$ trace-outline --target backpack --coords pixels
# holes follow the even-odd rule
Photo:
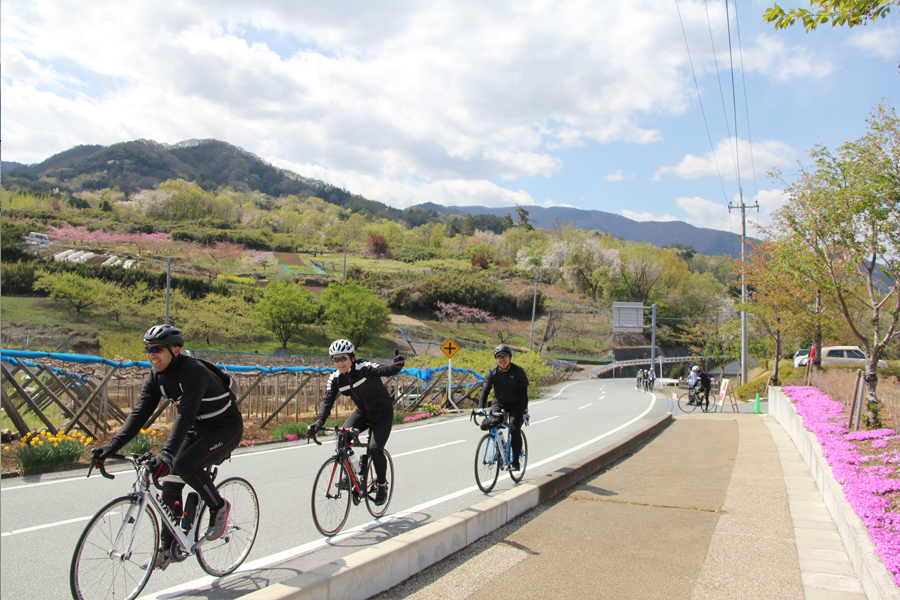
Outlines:
[[[232,400],[235,401],[237,397],[238,387],[236,379],[230,374],[225,372],[211,362],[200,358],[193,357],[198,361],[213,375],[219,378],[226,390],[228,390],[233,396]]]

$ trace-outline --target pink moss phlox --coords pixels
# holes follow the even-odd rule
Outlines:
[[[834,477],[842,486],[847,501],[866,526],[878,554],[894,577],[895,584],[900,585],[900,514],[894,511],[894,498],[900,499],[900,480],[896,476],[896,470],[888,465],[900,463],[900,453],[896,450],[870,456],[866,448],[887,448],[889,438],[896,435],[896,431],[888,429],[849,432],[845,426],[848,416],[842,403],[834,401],[815,387],[787,386],[783,390],[793,404],[805,427],[814,434],[822,447],[823,455],[831,467]],[[876,465],[865,464],[872,462],[880,462],[888,464]]]
[[[847,434],[846,438],[849,440],[864,440],[879,439],[895,435],[896,431],[889,429],[877,429],[879,430],[863,431],[855,431]]]
[[[300,438],[295,434],[288,434],[284,436],[287,441],[296,441]]]

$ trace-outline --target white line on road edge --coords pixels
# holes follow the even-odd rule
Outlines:
[[[471,486],[389,516],[377,521],[373,521],[353,528],[331,539],[323,538],[247,563],[225,579],[208,576],[178,585],[140,598],[139,600],[170,600],[185,591],[202,589],[217,581],[221,583],[236,576],[265,569],[275,564],[289,560],[311,552],[327,545],[332,545],[357,533],[367,531],[418,512],[477,490],[477,486]],[[584,448],[637,422],[649,413],[656,401],[656,398],[641,415],[610,431],[593,439],[534,464],[533,467],[541,466]]]
[[[531,422],[530,425],[534,425],[546,422],[555,419],[559,417],[559,415],[556,415],[542,420]]]
[[[35,526],[7,532],[0,533],[0,537],[7,537],[13,535],[30,532],[43,529],[84,521],[91,519],[93,515],[85,517],[75,518],[58,522]]]
[[[582,406],[577,409],[579,410],[583,410],[581,409],[587,408],[593,405],[593,403],[589,403],[587,404]]]
[[[457,444],[465,442],[467,440],[458,440],[451,442],[426,448],[423,448],[412,451],[399,454],[392,454],[392,458],[397,458],[410,455],[416,454],[422,452],[438,449]]]

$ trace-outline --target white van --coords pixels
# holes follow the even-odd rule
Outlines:
[[[26,238],[25,241],[26,244],[35,245],[49,245],[50,241],[47,235],[43,233],[30,232]]]

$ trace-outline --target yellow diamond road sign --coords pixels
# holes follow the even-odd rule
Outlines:
[[[449,359],[451,359],[458,352],[460,348],[452,339],[448,339],[440,348]]]

